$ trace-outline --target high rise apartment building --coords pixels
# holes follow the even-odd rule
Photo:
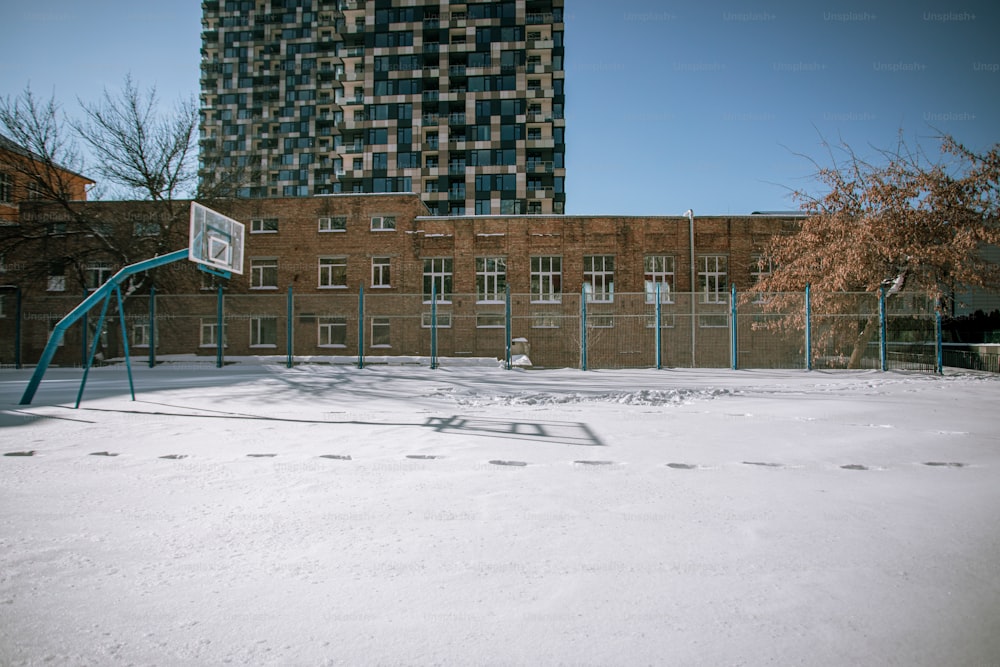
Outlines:
[[[565,213],[565,180],[563,0],[506,0],[490,2],[452,2],[441,0],[205,0],[203,6],[201,158],[203,180],[241,174],[241,196],[278,197],[341,193],[416,192],[437,215]]]

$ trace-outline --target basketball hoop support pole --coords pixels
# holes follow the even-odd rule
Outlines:
[[[30,405],[39,385],[67,329],[75,323],[97,304],[108,298],[111,293],[130,276],[157,267],[174,262],[188,259],[190,251],[187,248],[139,262],[122,268],[56,324],[20,402],[20,405]]]

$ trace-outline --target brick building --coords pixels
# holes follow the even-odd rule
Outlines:
[[[437,352],[443,356],[503,357],[506,341],[505,315],[510,308],[512,337],[526,341],[535,365],[574,365],[579,355],[579,314],[586,307],[592,342],[607,340],[610,355],[634,346],[635,365],[651,365],[652,354],[646,341],[650,334],[658,284],[663,327],[671,329],[672,363],[685,366],[697,351],[691,341],[724,337],[730,286],[746,289],[756,280],[757,253],[771,235],[795,229],[796,218],[776,216],[648,217],[580,216],[432,216],[418,194],[365,194],[292,198],[236,199],[206,202],[211,208],[246,224],[244,273],[226,281],[200,272],[189,261],[156,270],[155,332],[150,330],[150,300],[143,291],[127,299],[132,348],[146,349],[154,334],[157,353],[216,354],[218,285],[224,285],[226,355],[284,354],[291,333],[295,355],[428,355],[433,321]],[[37,322],[57,319],[79,301],[36,286],[28,303],[49,303],[38,315],[27,314],[37,330],[24,341],[25,359],[38,355],[46,335]],[[119,221],[140,220],[153,208],[150,202],[95,202],[83,204],[93,215]],[[61,353],[65,364],[79,358],[71,335]],[[108,327],[108,355],[120,355],[116,329]]]

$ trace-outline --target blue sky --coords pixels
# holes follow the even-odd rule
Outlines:
[[[846,141],[864,154],[893,145],[901,128],[910,142],[923,141],[930,151],[936,150],[932,137],[941,130],[978,149],[1000,142],[1000,4],[994,1],[806,2],[608,2],[566,0],[567,213],[578,214],[677,215],[692,207],[697,215],[745,214],[755,210],[788,210],[797,206],[788,196],[789,188],[815,189],[812,164],[798,153],[828,163],[822,141]],[[5,38],[0,44],[0,95],[17,94],[27,84],[44,97],[52,93],[72,112],[78,98],[95,101],[104,87],[117,88],[128,71],[143,86],[156,85],[163,103],[198,93],[200,2],[38,0],[4,8]]]

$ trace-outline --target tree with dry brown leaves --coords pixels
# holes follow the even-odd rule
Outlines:
[[[956,291],[972,287],[993,288],[1000,286],[1000,267],[988,259],[985,249],[1000,246],[1000,188],[1000,143],[985,152],[974,151],[949,136],[940,137],[940,154],[932,159],[922,150],[910,148],[901,138],[894,149],[877,151],[877,161],[864,159],[845,143],[830,151],[831,165],[819,168],[816,176],[827,192],[816,197],[800,190],[793,193],[807,216],[796,233],[773,237],[762,260],[774,268],[754,289],[772,295],[767,304],[775,310],[783,307],[782,293],[801,292],[810,284],[819,310],[834,316],[850,313],[861,316],[853,336],[832,327],[829,339],[848,340],[851,350],[834,349],[851,355],[850,366],[856,367],[874,332],[876,314],[871,312],[872,296],[882,290],[890,297],[903,292],[924,297],[943,310]],[[794,318],[781,321],[795,326]]]

